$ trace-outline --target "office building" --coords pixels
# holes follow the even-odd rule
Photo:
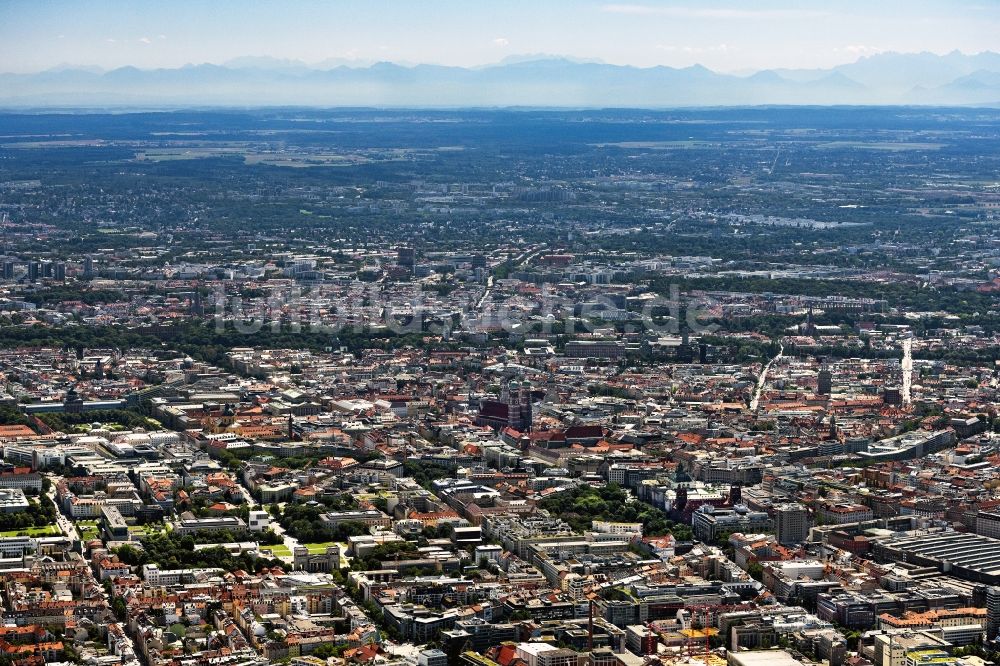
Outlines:
[[[994,586],[989,586],[986,590],[987,624],[987,640],[995,640],[1000,632],[1000,587]]]
[[[821,395],[830,395],[832,391],[832,372],[827,369],[821,369],[818,374],[818,388],[817,393]]]
[[[996,539],[1000,538],[1000,513],[995,512],[979,511],[976,517],[975,530],[976,534],[987,537]]]
[[[770,532],[773,526],[773,522],[766,512],[752,511],[745,506],[739,505],[730,509],[720,508],[708,504],[700,506],[692,515],[692,526],[695,537],[706,543],[715,541],[718,536],[723,533],[753,533]]]
[[[418,666],[448,666],[448,657],[446,653],[439,649],[427,649],[419,651],[417,662]]]
[[[795,545],[806,541],[809,531],[809,516],[807,508],[800,504],[785,504],[776,507],[774,517],[776,534],[778,542],[783,545]]]

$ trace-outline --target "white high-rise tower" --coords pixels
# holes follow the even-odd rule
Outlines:
[[[905,406],[911,404],[911,385],[913,365],[912,358],[912,337],[907,337],[902,340],[903,356],[901,365],[902,375],[902,401]]]

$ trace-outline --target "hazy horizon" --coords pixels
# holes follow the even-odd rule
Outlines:
[[[324,69],[344,66],[350,68],[363,69],[378,64],[387,63],[406,68],[422,66],[437,66],[473,70],[507,65],[550,60],[561,60],[578,64],[598,64],[639,69],[650,69],[661,67],[684,69],[703,67],[717,73],[735,76],[751,76],[756,73],[773,70],[799,71],[814,70],[819,72],[833,70],[840,66],[856,64],[879,56],[909,56],[932,55],[938,57],[957,55],[968,57],[993,54],[1000,55],[1000,47],[994,50],[964,51],[957,49],[947,52],[937,52],[928,50],[907,52],[887,51],[862,55],[827,67],[801,68],[793,66],[785,67],[746,68],[731,70],[710,67],[698,61],[685,65],[656,64],[648,65],[636,65],[625,63],[611,63],[598,58],[587,58],[558,53],[511,53],[496,61],[474,65],[462,65],[390,59],[379,60],[342,58],[332,57],[317,61],[275,57],[267,54],[249,54],[219,61],[191,61],[174,66],[154,67],[142,67],[129,63],[110,68],[86,63],[60,62],[45,69],[28,72],[16,72],[0,69],[0,73],[25,74],[36,74],[69,70],[91,71],[97,73],[111,72],[117,69],[132,68],[148,71],[159,69],[180,69],[203,66],[212,66],[232,68],[255,68],[280,70],[286,68]]]
[[[132,65],[141,69],[175,68],[190,64],[222,64],[242,58],[271,58],[313,64],[369,63],[432,64],[471,68],[500,63],[514,55],[538,54],[637,67],[701,65],[718,72],[746,73],[767,69],[832,68],[877,53],[975,53],[1000,50],[1000,4],[927,0],[868,3],[851,0],[836,3],[777,0],[754,2],[643,2],[555,1],[532,3],[518,0],[500,5],[474,5],[448,0],[430,3],[360,2],[315,3],[298,0],[278,3],[212,2],[127,2],[51,0],[32,3],[0,4],[0,71],[28,74],[61,67],[97,67],[108,70]]]

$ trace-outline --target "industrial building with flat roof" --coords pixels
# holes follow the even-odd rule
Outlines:
[[[969,533],[924,531],[917,533],[912,532],[875,541],[873,551],[879,561],[901,561],[938,568],[942,573],[972,581],[991,584],[1000,583],[1000,540]]]

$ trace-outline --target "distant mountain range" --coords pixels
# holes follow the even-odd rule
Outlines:
[[[684,68],[620,66],[544,55],[511,57],[495,65],[474,68],[333,60],[311,65],[297,61],[258,57],[237,58],[222,65],[206,64],[148,71],[129,66],[107,71],[91,68],[63,66],[34,74],[0,74],[0,107],[150,106],[265,106],[272,105],[486,107],[526,106],[581,107],[657,107],[779,105],[971,105],[1000,106],[1000,53],[987,52],[971,55],[955,52],[944,55],[883,53],[829,69],[774,69],[743,75],[717,73],[699,65]]]

